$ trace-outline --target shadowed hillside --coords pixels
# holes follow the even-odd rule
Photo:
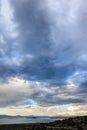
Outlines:
[[[7,125],[0,125],[0,130],[87,130],[87,116],[82,116],[84,117],[78,117],[70,118],[62,120],[55,121],[51,123],[42,123],[28,124],[21,124]]]

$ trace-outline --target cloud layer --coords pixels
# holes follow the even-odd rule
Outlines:
[[[17,107],[17,106],[30,107],[34,105],[38,105],[43,107],[61,105],[65,104],[66,105],[71,103],[74,104],[86,104],[87,82],[86,75],[87,77],[87,23],[86,25],[87,18],[86,16],[87,12],[86,8],[87,8],[87,1],[77,0],[44,0],[44,2],[41,0],[37,0],[37,2],[34,0],[23,0],[19,1],[15,0],[1,0],[0,3],[0,83],[0,88],[1,92],[0,97],[0,107],[12,106]],[[14,83],[13,80],[16,78],[17,79]],[[22,84],[20,85],[21,80],[23,80]],[[9,92],[12,95],[8,95]],[[6,88],[4,91],[3,87]]]

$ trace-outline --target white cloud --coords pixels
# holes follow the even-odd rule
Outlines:
[[[18,33],[16,29],[17,28],[17,24],[15,23],[14,22],[14,14],[13,16],[14,13],[9,1],[10,0],[1,0],[1,6],[0,19],[1,19],[0,23],[3,29],[2,29],[5,36],[5,37],[9,38],[8,37],[12,38],[16,38],[18,35]]]

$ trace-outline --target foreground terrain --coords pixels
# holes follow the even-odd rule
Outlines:
[[[42,123],[28,124],[21,124],[7,125],[0,125],[0,130],[87,130],[87,116],[82,116],[84,117],[78,117],[70,118],[62,120],[55,121],[50,123]]]

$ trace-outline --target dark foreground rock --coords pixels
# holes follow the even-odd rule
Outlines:
[[[29,124],[21,124],[7,125],[0,125],[0,130],[87,130],[87,116],[81,116],[83,117],[78,117],[70,118],[62,120],[55,121],[51,123],[43,123]]]

